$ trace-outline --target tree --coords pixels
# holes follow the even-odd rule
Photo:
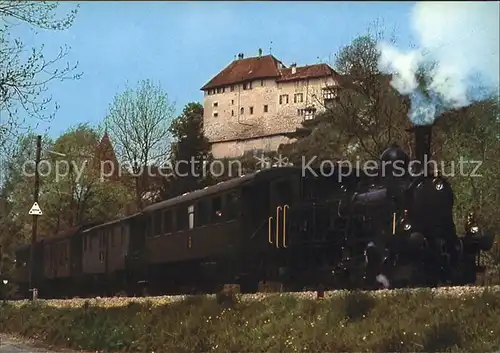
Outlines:
[[[469,211],[475,211],[482,226],[500,238],[500,221],[498,217],[498,210],[500,206],[500,113],[498,97],[492,97],[482,101],[476,102],[465,108],[449,112],[441,117],[436,124],[439,129],[435,143],[437,157],[444,166],[443,174],[450,177],[455,196],[454,213],[458,232],[464,232],[463,226]],[[500,271],[500,247],[491,252],[491,260]]]
[[[169,146],[170,135],[169,126],[172,121],[175,110],[174,104],[169,102],[168,96],[159,85],[155,85],[149,80],[139,81],[137,90],[127,88],[123,93],[116,95],[110,107],[108,115],[105,120],[105,124],[109,131],[119,159],[135,176],[141,176],[142,182],[137,179],[136,190],[136,203],[140,209],[142,202],[142,198],[146,192],[145,188],[140,188],[139,185],[146,185],[148,176],[147,169],[151,165],[165,159]]]
[[[349,44],[341,49],[335,56],[334,68],[340,75],[337,79],[339,86],[331,90],[336,99],[323,104],[327,110],[311,122],[306,122],[303,128],[297,132],[298,142],[285,148],[297,155],[301,151],[307,150],[314,155],[324,154],[324,145],[328,146],[329,160],[334,156],[340,159],[349,158],[354,152],[362,158],[377,158],[380,154],[390,143],[397,141],[401,144],[408,145],[411,137],[403,130],[410,123],[407,116],[409,105],[409,101],[390,86],[391,77],[383,74],[378,68],[380,53],[376,45],[384,36],[384,31],[375,27],[375,33],[369,30],[367,34],[356,38]],[[313,151],[307,147],[312,145],[318,147]]]
[[[68,130],[56,140],[53,147],[57,154],[53,153],[49,159],[54,172],[44,180],[48,192],[46,210],[47,218],[51,220],[51,228],[54,232],[72,226],[89,222],[101,222],[108,221],[124,214],[124,207],[131,199],[126,187],[117,180],[106,180],[101,177],[101,168],[99,149],[99,132],[84,123]]]
[[[44,214],[38,221],[39,237],[49,237],[68,227],[89,222],[105,222],[125,214],[124,208],[132,199],[127,187],[118,182],[101,181],[99,163],[95,160],[99,134],[96,130],[86,125],[78,125],[65,132],[54,143],[47,137],[43,138],[40,168],[40,186],[39,203]],[[36,136],[30,135],[19,140],[19,146],[16,154],[9,158],[8,173],[2,192],[2,211],[0,223],[0,229],[10,229],[0,233],[0,240],[9,244],[26,242],[30,237],[32,217],[27,214],[33,202],[34,174],[34,159]]]
[[[17,143],[13,149],[9,150],[10,153],[4,157],[2,168],[4,173],[4,181],[0,188],[0,246],[2,246],[3,254],[5,262],[4,266],[8,267],[13,264],[9,259],[13,259],[13,249],[18,246],[25,243],[29,240],[31,232],[32,217],[27,214],[33,202],[34,182],[34,166],[36,139],[36,134],[29,134],[18,138]],[[42,153],[51,148],[52,141],[45,135]],[[43,232],[47,231],[43,218],[39,223],[39,229]],[[40,201],[43,202],[45,198],[45,194],[41,188]],[[42,167],[42,173],[47,171]]]
[[[190,102],[184,108],[182,114],[172,121],[169,130],[174,140],[171,146],[169,165],[173,178],[165,179],[160,198],[164,199],[176,196],[186,192],[194,190],[209,182],[204,176],[207,175],[204,162],[210,162],[211,156],[209,143],[203,132],[203,107],[200,103],[194,102]]]
[[[43,2],[9,1],[0,0],[0,18],[4,24],[0,31],[0,114],[2,114],[2,121],[0,127],[0,142],[4,142],[10,133],[14,132],[23,126],[23,122],[18,120],[19,108],[30,116],[39,119],[50,119],[53,114],[47,115],[46,111],[53,98],[43,96],[48,89],[50,82],[71,78],[78,79],[81,74],[74,74],[77,65],[62,68],[57,65],[68,53],[68,48],[61,49],[58,55],[51,59],[47,59],[43,53],[43,47],[28,49],[21,39],[11,37],[10,30],[17,21],[33,27],[48,30],[65,30],[71,26],[77,13],[76,9],[61,19],[57,19],[56,15],[59,3]]]

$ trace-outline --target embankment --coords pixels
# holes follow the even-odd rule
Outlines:
[[[326,299],[316,300],[314,293],[243,296],[231,295],[189,297],[185,298],[157,297],[144,299],[124,298],[80,299],[61,301],[13,302],[0,307],[0,330],[42,340],[48,344],[76,349],[107,351],[171,353],[198,352],[376,352],[491,352],[500,350],[500,291],[498,287],[486,288],[463,288],[432,290],[379,291],[374,293],[352,292],[326,293]]]

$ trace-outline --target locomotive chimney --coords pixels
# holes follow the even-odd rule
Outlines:
[[[419,161],[419,165],[418,168],[421,172],[425,166],[429,161],[431,157],[431,149],[432,129],[432,125],[415,125],[406,131],[414,133],[415,139],[415,159]]]

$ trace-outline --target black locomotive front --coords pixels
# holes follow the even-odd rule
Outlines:
[[[391,232],[383,231],[389,222],[386,214],[386,222],[371,222],[378,224],[372,234],[374,239],[366,244],[365,253],[365,276],[368,283],[377,283],[377,276],[381,274],[384,279],[388,279],[391,286],[434,286],[442,284],[460,285],[475,283],[476,273],[484,270],[479,261],[479,254],[492,248],[493,237],[480,231],[472,216],[467,227],[465,236],[458,236],[453,218],[454,195],[451,185],[439,172],[430,158],[430,149],[432,126],[416,126],[408,131],[415,133],[415,142],[416,158],[410,162],[404,151],[395,144],[381,154],[381,175],[378,185],[368,192],[357,194],[353,197],[351,208],[366,217],[370,217],[374,210],[382,207],[392,212]]]
[[[479,254],[492,248],[493,237],[482,232],[472,214],[464,236],[458,235],[453,218],[454,195],[450,183],[436,169],[430,158],[430,149],[432,126],[416,126],[409,130],[415,137],[415,157],[412,161],[399,146],[393,145],[381,154],[377,177],[370,176],[364,171],[352,170],[347,174],[339,164],[326,177],[324,169],[302,175],[300,182],[300,197],[294,202],[287,203],[286,209],[278,207],[276,218],[285,225],[281,229],[269,227],[269,241],[282,238],[282,245],[287,248],[282,263],[284,279],[298,288],[303,285],[316,286],[322,285],[328,288],[373,288],[384,287],[454,285],[471,284],[475,282],[477,272],[484,270],[479,263]]]

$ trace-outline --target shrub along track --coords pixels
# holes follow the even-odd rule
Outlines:
[[[196,297],[204,297],[208,299],[215,299],[219,296],[216,294],[204,294],[200,295],[184,295],[137,297],[105,297],[85,298],[36,300],[47,305],[59,307],[77,307],[82,306],[86,303],[92,305],[111,307],[125,306],[131,303],[142,303],[151,302],[155,305],[162,305],[177,302]],[[479,295],[486,291],[492,294],[496,294],[500,295],[500,285],[493,286],[465,286],[426,288],[400,289],[389,289],[370,291],[354,291],[344,290],[326,291],[324,294],[325,298],[344,296],[350,293],[362,293],[375,298],[389,296],[396,296],[405,293],[411,293],[415,294],[424,293],[438,297],[455,297]],[[237,294],[239,301],[258,301],[277,296],[290,296],[299,299],[317,299],[317,291],[304,291],[301,292],[265,293],[245,294]],[[28,300],[18,300],[9,302],[15,305],[21,305],[31,302]]]

